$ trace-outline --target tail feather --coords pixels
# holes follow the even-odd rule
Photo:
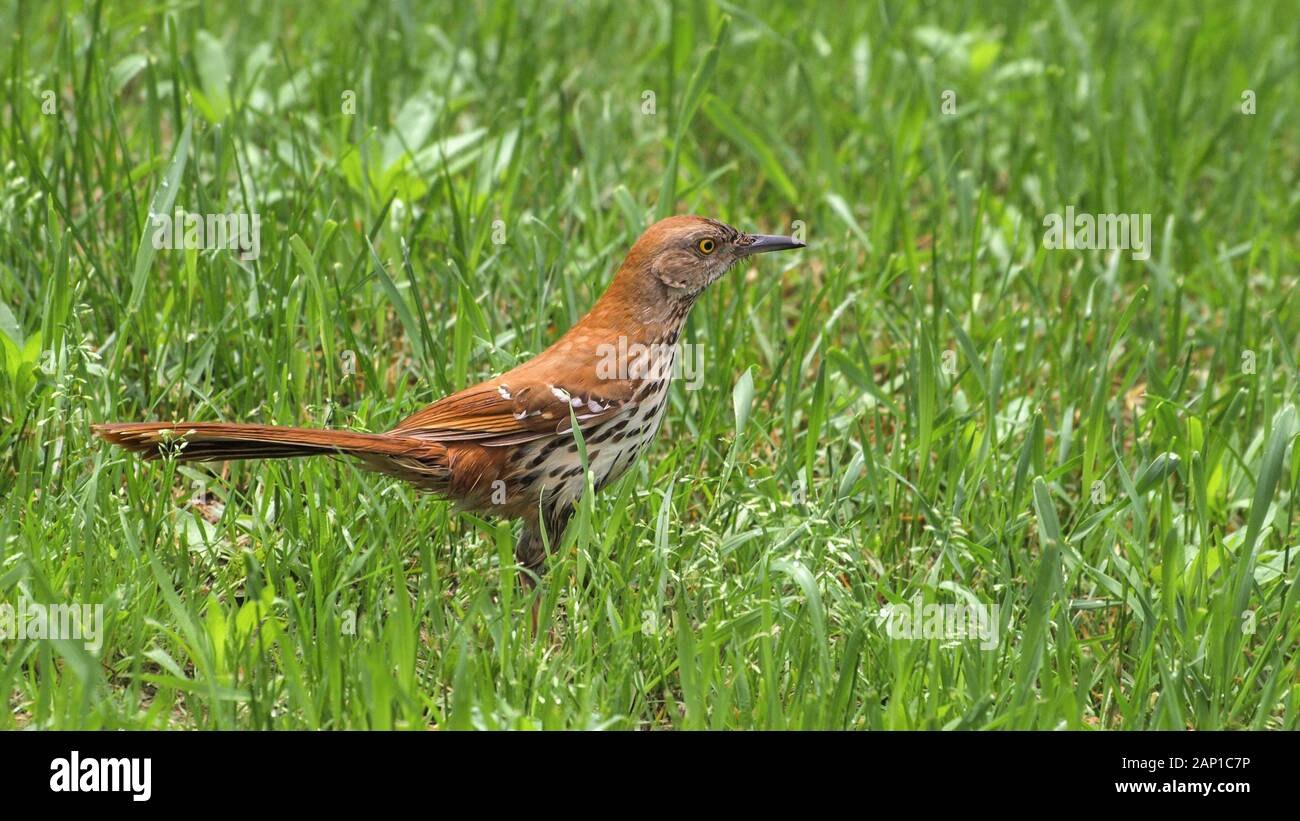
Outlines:
[[[430,458],[444,454],[442,446],[416,437],[250,424],[176,422],[172,423],[122,423],[95,425],[91,430],[105,440],[153,460],[166,454],[182,461],[212,461],[257,458],[281,458],[328,454],[338,454]]]

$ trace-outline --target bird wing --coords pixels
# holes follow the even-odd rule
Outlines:
[[[402,421],[391,433],[441,442],[471,441],[484,445],[500,446],[520,443],[568,432],[572,427],[571,412],[581,430],[617,416],[633,399],[639,380],[600,380],[591,385],[566,385],[541,382],[533,379],[512,379],[508,375],[477,385],[433,403]]]

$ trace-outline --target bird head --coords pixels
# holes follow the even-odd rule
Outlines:
[[[667,291],[669,300],[693,302],[698,295],[744,257],[760,253],[806,247],[805,243],[791,237],[744,233],[720,221],[696,216],[675,216],[658,221],[644,232],[633,246],[624,267],[631,267],[639,277],[648,277]]]

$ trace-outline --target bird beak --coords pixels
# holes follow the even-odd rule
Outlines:
[[[742,244],[737,247],[738,256],[747,256],[760,253],[801,248],[805,247],[806,243],[787,236],[767,235],[747,235],[750,239],[749,243]]]

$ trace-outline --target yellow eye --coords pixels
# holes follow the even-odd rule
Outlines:
[[[707,238],[699,241],[697,248],[704,254],[712,254],[716,247],[716,242],[712,239]]]

